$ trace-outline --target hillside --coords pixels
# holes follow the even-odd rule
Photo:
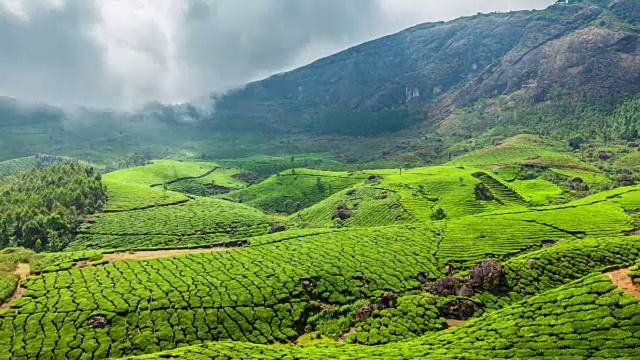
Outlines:
[[[100,208],[85,209],[82,224],[66,229],[64,249],[0,249],[0,347],[0,359],[99,359],[138,356],[151,359],[173,358],[268,359],[384,358],[388,359],[437,358],[545,358],[569,354],[577,358],[635,358],[640,348],[636,332],[639,315],[640,271],[640,187],[615,184],[611,175],[573,156],[554,140],[521,134],[496,145],[451,159],[449,164],[408,169],[369,169],[339,172],[294,167],[301,160],[289,159],[289,168],[263,180],[254,172],[265,168],[266,158],[210,161],[151,160],[148,164],[97,176],[93,169],[75,164],[40,168],[0,180],[0,194],[11,194],[9,188],[32,173],[63,183],[65,168],[80,171],[69,180],[80,185],[85,174],[92,182],[74,189],[78,194],[97,187],[108,199]],[[219,184],[237,189],[224,194],[194,195],[192,190]],[[289,215],[272,212],[285,199],[295,204]],[[64,193],[40,186],[39,193],[60,197]],[[22,235],[15,231],[8,238],[19,239]],[[11,210],[3,213],[14,222]]]
[[[265,155],[287,156],[311,153],[324,153],[352,163],[372,163],[383,158],[394,164],[416,163],[421,165],[439,162],[468,149],[478,149],[510,136],[525,133],[549,136],[566,143],[571,140],[608,146],[613,142],[632,142],[637,140],[640,129],[638,90],[640,82],[639,8],[635,0],[586,0],[555,4],[544,10],[481,14],[446,22],[426,23],[346,50],[289,72],[275,75],[220,95],[212,95],[206,110],[192,104],[167,105],[150,104],[135,111],[125,112],[86,109],[71,111],[50,106],[25,104],[10,98],[0,98],[0,160],[31,156],[40,153],[63,155],[103,165],[135,152],[148,158],[217,159]]]
[[[640,0],[565,0],[543,10],[482,14],[444,22],[422,24],[354,47],[304,66],[212,97],[209,104],[148,104],[137,110],[63,109],[0,96],[0,360],[176,359],[180,360],[471,359],[640,359]],[[166,67],[168,74],[190,80],[192,75],[178,73],[169,62]],[[180,35],[177,23],[167,38]],[[218,34],[201,33],[207,41]]]
[[[242,89],[216,99],[216,112],[209,122],[212,127],[238,130],[249,128],[288,133],[303,132],[354,135],[375,135],[383,132],[396,131],[418,122],[430,123],[442,120],[456,108],[464,108],[480,100],[516,94],[515,100],[521,104],[537,103],[559,96],[569,99],[601,100],[608,97],[623,98],[638,94],[640,79],[638,21],[640,10],[634,0],[611,1],[588,1],[552,5],[547,10],[479,15],[443,23],[427,23],[344,51],[301,68],[250,84]]]

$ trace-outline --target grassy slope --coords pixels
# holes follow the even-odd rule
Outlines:
[[[26,157],[8,160],[0,162],[0,177],[5,176],[13,175],[23,171],[25,171],[35,167],[36,161],[34,156],[29,156],[31,157]]]
[[[483,149],[474,151],[456,158],[448,163],[452,165],[475,166],[503,166],[517,164],[533,165],[537,166],[563,168],[583,170],[598,172],[598,169],[575,158],[567,154],[563,154],[563,146],[555,141],[532,135],[519,135],[508,139],[497,145]]]
[[[157,359],[165,357],[228,359],[239,359],[259,356],[265,359],[293,358],[300,359],[368,359],[372,358],[401,359],[427,358],[431,359],[454,358],[459,359],[492,358],[634,358],[640,356],[640,344],[635,335],[639,327],[640,309],[637,299],[619,289],[605,275],[590,275],[579,280],[495,311],[454,328],[420,337],[414,340],[373,347],[339,344],[316,344],[294,347],[249,345],[241,343],[209,343],[203,346],[179,349],[160,354],[141,357],[147,359]]]
[[[247,206],[216,199],[202,198],[194,198],[193,200],[180,204],[155,207],[141,210],[99,214],[93,217],[92,222],[81,228],[75,241],[68,246],[67,250],[80,250],[88,248],[148,248],[199,245],[212,245],[235,239],[241,239],[270,233],[273,224],[282,223],[281,220],[268,216],[257,210]]]
[[[147,185],[108,180],[102,180],[107,187],[107,191],[109,200],[103,209],[106,211],[122,211],[169,204],[173,204],[185,201],[189,199],[186,195],[171,191],[166,191],[160,187],[152,188]]]
[[[187,177],[197,177],[216,169],[212,173],[198,180],[205,181],[214,181],[238,186],[241,182],[230,177],[238,171],[227,169],[218,172],[215,164],[207,162],[182,162],[166,160],[156,160],[153,164],[116,171],[105,175],[103,181],[107,185],[109,200],[106,205],[104,214],[99,214],[92,218],[91,222],[81,229],[75,241],[68,246],[68,250],[82,250],[88,248],[147,248],[218,244],[236,238],[241,238],[270,233],[272,224],[281,222],[247,206],[214,199],[191,197],[181,193],[166,190],[160,186],[150,186],[168,182]]]
[[[187,342],[223,339],[254,342],[268,342],[296,337],[303,314],[314,300],[336,304],[346,304],[382,290],[392,290],[398,293],[419,289],[418,272],[432,279],[440,276],[446,263],[473,264],[491,253],[500,257],[516,254],[543,241],[565,240],[568,244],[596,240],[600,235],[615,236],[628,228],[628,215],[618,210],[621,206],[640,208],[640,197],[636,191],[605,201],[582,206],[569,205],[548,211],[529,211],[511,214],[489,214],[464,217],[431,225],[410,225],[364,229],[350,229],[315,233],[311,230],[302,231],[292,238],[286,238],[287,233],[268,235],[255,244],[240,250],[117,264],[45,274],[26,282],[28,298],[14,305],[20,315],[2,317],[2,326],[14,329],[17,335],[6,335],[13,339],[29,329],[21,322],[45,313],[56,316],[84,319],[94,311],[105,314],[111,322],[109,336],[100,330],[87,328],[47,329],[44,335],[96,340],[101,346],[85,349],[85,343],[61,342],[54,346],[53,352],[66,352],[77,347],[96,356],[116,356],[157,351]],[[195,317],[194,332],[182,327],[182,317]],[[598,214],[586,226],[569,220],[583,218],[589,214]],[[478,225],[487,230],[484,238],[465,240],[468,236],[478,234]],[[31,347],[39,348],[35,340],[24,339],[28,356]],[[576,228],[585,231],[590,240],[571,233]],[[172,333],[187,337],[180,342]],[[151,336],[154,328],[163,334]],[[19,352],[19,348],[13,346],[11,352]],[[435,351],[431,346],[423,350]],[[633,254],[639,254],[636,246]]]
[[[361,173],[331,172],[305,169],[286,170],[278,175],[273,176],[259,184],[221,196],[224,198],[245,203],[267,212],[278,213],[293,213],[316,203],[337,192],[363,181],[367,177]]]
[[[216,168],[217,164],[211,162],[197,161],[154,160],[152,164],[143,166],[115,171],[104,176],[105,180],[146,185],[160,185],[173,180],[186,177],[194,177],[202,175]]]
[[[286,219],[272,217],[242,204],[197,197],[187,203],[97,215],[68,250],[85,250],[89,248],[131,248],[215,244],[233,239],[247,244],[246,248],[207,254],[196,254],[146,261],[135,261],[71,270],[74,257],[96,256],[100,252],[48,258],[40,267],[52,271],[24,282],[26,296],[0,315],[0,340],[13,356],[37,357],[46,352],[60,358],[121,356],[149,353],[209,340],[230,340],[259,343],[293,340],[304,333],[305,318],[319,312],[319,303],[348,306],[391,289],[402,296],[400,312],[386,312],[396,326],[384,326],[374,321],[357,324],[356,342],[378,344],[392,328],[407,326],[414,311],[429,311],[428,322],[386,337],[387,341],[419,336],[443,327],[420,291],[419,274],[433,280],[443,275],[445,264],[464,269],[490,255],[506,262],[508,295],[481,293],[475,299],[503,316],[517,322],[510,311],[526,310],[527,302],[516,304],[524,294],[538,294],[611,264],[628,265],[640,257],[637,238],[623,235],[638,228],[630,211],[640,210],[640,187],[621,188],[560,206],[534,207],[536,200],[526,196],[545,188],[544,200],[555,194],[552,187],[539,179],[513,184],[483,167],[446,166],[401,170],[378,170],[352,174],[297,170],[248,189],[270,201],[286,195],[307,199],[306,191],[322,185],[343,186],[334,196],[323,190],[320,202]],[[402,343],[373,348],[339,345],[312,345],[295,348],[266,347],[244,344],[214,344],[186,350],[186,357],[228,354],[231,358],[246,358],[260,352],[304,358],[362,357],[409,358],[415,354],[440,354],[436,348],[449,349],[454,355],[465,349],[453,329],[418,338],[405,350]],[[191,163],[178,172],[174,163],[161,161],[151,175],[138,175],[139,169],[106,181],[116,185],[113,209],[130,210],[134,204],[163,204],[163,196],[183,196],[148,187],[158,179],[169,181],[181,171],[190,176],[203,169]],[[343,229],[329,229],[333,212],[343,203],[354,213]],[[508,347],[524,350],[523,356],[549,355],[525,341],[496,337],[493,342],[516,341]],[[85,322],[93,314],[105,315],[111,324],[105,329],[93,329]],[[501,201],[478,201],[473,190],[482,183]],[[492,331],[481,317],[465,326],[481,334]],[[502,356],[508,353],[477,345],[477,356]],[[430,218],[435,207],[443,207],[449,216],[437,222]],[[295,223],[300,220],[322,228],[295,230]],[[543,268],[532,271],[526,267],[530,258],[536,258]],[[286,225],[287,231],[269,234],[273,224]],[[524,251],[559,242],[556,246],[518,256]],[[575,260],[569,270],[555,265]],[[372,175],[382,176],[366,184],[364,180]],[[37,326],[39,336],[29,336]],[[553,343],[547,337],[536,342]],[[454,342],[441,342],[446,338],[458,339]],[[599,349],[587,349],[591,356]],[[563,164],[573,169],[573,162]]]
[[[633,168],[637,170],[640,170],[640,151],[637,151],[630,153],[619,158],[615,161],[615,165],[621,168]]]

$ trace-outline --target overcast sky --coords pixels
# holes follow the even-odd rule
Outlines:
[[[0,0],[0,94],[28,101],[44,102],[57,105],[114,108],[131,108],[150,101],[172,103],[190,100],[212,92],[220,92],[269,75],[296,67],[351,46],[423,22],[445,20],[481,12],[544,8],[554,0],[233,0]]]

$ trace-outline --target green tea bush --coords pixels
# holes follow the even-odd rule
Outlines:
[[[266,212],[292,214],[310,206],[340,191],[362,182],[365,178],[364,174],[327,172],[304,169],[293,169],[279,173],[256,185],[224,195],[223,198],[247,204]]]
[[[415,222],[414,217],[400,205],[401,197],[395,192],[367,186],[358,186],[338,193],[319,203],[301,211],[291,216],[292,220],[296,220],[311,224],[315,226],[331,227],[335,216],[340,209],[350,215],[343,223],[343,227],[365,227],[395,225]]]
[[[79,229],[79,236],[68,246],[66,250],[80,250],[90,248],[112,248],[168,247],[182,245],[200,245],[221,243],[225,240],[246,238],[270,233],[273,225],[281,220],[266,215],[257,210],[244,205],[221,200],[205,198],[197,198],[181,205],[154,207],[142,210],[99,214],[93,217],[90,224],[86,224]]]
[[[381,290],[402,291],[421,287],[416,275],[420,273],[435,279],[440,273],[433,255],[437,244],[434,232],[427,227],[415,227],[367,229],[335,231],[271,243],[266,242],[227,252],[185,255],[146,261],[127,261],[42,274],[26,280],[24,297],[11,304],[12,308],[0,316],[0,329],[7,329],[11,351],[19,351],[20,343],[38,350],[42,346],[38,340],[29,338],[29,324],[40,324],[44,330],[39,332],[43,339],[69,337],[83,341],[57,342],[53,350],[69,353],[78,349],[95,354],[97,349],[83,349],[89,339],[98,338],[103,331],[116,331],[118,338],[105,337],[109,356],[139,354],[168,349],[201,341],[226,339],[264,343],[281,342],[296,338],[304,329],[309,306],[313,303],[346,304],[368,297]],[[93,314],[105,314],[111,323],[104,329],[94,329],[86,323]],[[55,323],[73,322],[74,328],[45,327],[42,316],[51,317]]]
[[[27,171],[35,167],[36,167],[36,160],[34,156],[28,157],[13,159],[0,162],[0,177],[8,176],[17,174],[21,172]]]
[[[392,308],[374,311],[371,317],[361,322],[355,324],[356,331],[348,336],[345,341],[348,343],[359,343],[369,345],[376,345],[399,341],[417,337],[426,333],[443,329],[446,325],[445,319],[440,316],[440,311],[436,305],[436,299],[430,294],[423,295],[412,295],[399,298],[397,306]]]
[[[564,242],[557,245],[521,255],[504,262],[504,279],[502,285],[506,296],[496,296],[496,294],[484,293],[479,297],[484,304],[495,308],[517,299],[521,299],[525,296],[539,293],[557,287],[594,272],[616,267],[628,266],[640,257],[640,237],[621,237],[617,238],[587,239]]]
[[[126,183],[121,182],[104,180],[103,182],[107,189],[108,201],[104,207],[104,212],[112,212],[127,211],[139,209],[183,203],[189,201],[188,196],[172,191],[167,191],[160,187],[152,188],[146,185]]]
[[[412,340],[371,347],[339,343],[310,344],[296,347],[251,345],[243,343],[212,342],[141,357],[141,359],[157,359],[169,357],[227,359],[259,358],[270,359],[370,359],[374,358],[395,359],[438,359],[449,358],[453,359],[554,358],[637,358],[640,354],[640,344],[635,335],[639,329],[640,307],[637,300],[619,289],[604,275],[592,275],[582,279],[472,320],[463,325],[439,332],[424,335]],[[370,335],[357,339],[367,341]]]

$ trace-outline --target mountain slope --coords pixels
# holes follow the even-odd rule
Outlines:
[[[539,102],[553,95],[561,94],[595,99],[636,94],[640,88],[640,42],[638,20],[640,10],[635,0],[618,0],[598,5],[594,2],[571,4],[556,4],[543,11],[525,11],[502,14],[479,15],[449,22],[424,24],[350,49],[290,72],[277,75],[216,99],[217,112],[209,122],[213,127],[238,130],[246,126],[274,131],[336,133],[351,135],[368,135],[401,129],[419,121],[440,119],[454,108],[470,105],[479,99],[517,93],[521,102]]]

